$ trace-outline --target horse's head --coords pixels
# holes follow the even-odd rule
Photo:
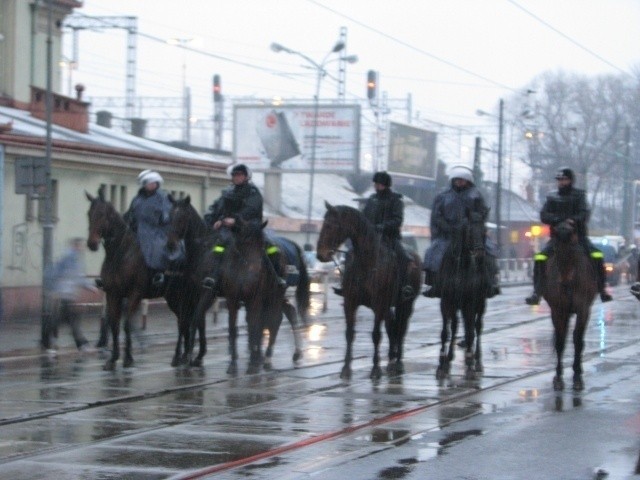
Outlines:
[[[575,224],[573,220],[568,219],[559,223],[553,228],[553,232],[556,239],[561,242],[566,243],[577,243],[577,236]]]
[[[91,204],[88,212],[89,228],[87,243],[88,248],[92,251],[98,250],[101,239],[109,234],[113,220],[117,213],[111,204],[105,198],[104,187],[101,187],[98,192],[98,196],[94,197],[85,191],[85,195]]]
[[[341,244],[346,240],[347,236],[342,225],[343,223],[340,207],[334,207],[325,201],[326,211],[317,244],[316,250],[318,259],[323,262],[328,262]]]
[[[178,245],[181,240],[184,239],[187,233],[190,223],[191,214],[193,209],[190,202],[190,196],[187,195],[184,199],[175,200],[171,194],[168,197],[172,205],[170,212],[170,217],[169,228],[167,234],[167,246],[170,251],[173,251]]]

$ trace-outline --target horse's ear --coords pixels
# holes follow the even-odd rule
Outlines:
[[[105,194],[105,190],[106,186],[104,185],[103,185],[99,188],[98,193],[98,198],[102,201],[106,201]]]
[[[190,195],[187,195],[183,200],[186,205],[190,205],[191,203],[190,199]]]
[[[176,202],[172,194],[170,192],[167,196],[168,199],[171,204],[175,204]]]
[[[325,200],[325,206],[328,211],[330,211],[334,209],[334,207]]]
[[[85,194],[87,198],[90,202],[93,202],[94,198],[94,197],[85,190]]]
[[[261,226],[261,230],[263,230],[267,225],[268,224],[268,220],[265,220],[262,224]]]

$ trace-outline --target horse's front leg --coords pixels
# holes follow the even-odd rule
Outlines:
[[[200,288],[200,296],[192,315],[187,323],[188,327],[185,330],[185,350],[184,363],[193,366],[201,366],[201,361],[206,351],[206,337],[201,333],[199,338],[200,344],[199,360],[195,359],[193,351],[195,346],[195,338],[196,332],[204,331],[204,327],[206,312],[214,302],[215,298],[215,294],[213,289]]]
[[[262,334],[263,322],[262,315],[266,314],[254,305],[246,305],[246,317],[248,326],[249,346],[250,354],[249,365],[247,371],[248,374],[253,374],[258,372],[263,360],[262,355]]]
[[[350,379],[352,375],[351,365],[352,359],[352,346],[355,336],[355,318],[356,306],[348,304],[345,298],[344,308],[346,324],[346,330],[345,334],[347,343],[343,367],[340,376],[343,379]]]
[[[439,363],[436,372],[436,377],[439,381],[444,379],[450,374],[450,366],[453,355],[451,349],[447,355],[447,344],[449,340],[450,328],[456,318],[456,311],[451,307],[442,298],[440,305],[442,319],[441,340],[441,347],[439,355]],[[451,337],[455,339],[455,334]]]
[[[112,345],[111,357],[108,359],[103,367],[104,370],[111,371],[115,369],[115,366],[120,354],[119,335],[120,323],[120,319],[122,311],[122,303],[123,299],[117,295],[107,292],[106,299],[107,307],[106,309],[107,323],[110,327],[112,336]]]
[[[294,363],[298,362],[302,357],[302,342],[299,328],[298,327],[298,316],[296,308],[287,300],[285,299],[283,306],[283,313],[287,318],[290,324],[292,331],[294,342],[295,347],[294,352],[292,359]],[[271,354],[268,349],[267,354],[268,358]]]
[[[382,373],[379,363],[380,363],[380,358],[379,349],[381,337],[381,324],[388,314],[388,308],[386,309],[377,309],[374,320],[374,324],[372,334],[372,339],[374,347],[373,366],[369,377],[373,380],[381,379]],[[386,313],[384,314],[380,313],[381,311]]]
[[[569,315],[554,313],[552,309],[552,320],[554,327],[554,343],[557,359],[556,370],[556,374],[553,380],[553,386],[555,391],[559,391],[564,389],[563,372],[563,364],[562,362],[565,345],[569,320]]]
[[[576,316],[576,321],[573,336],[574,350],[573,373],[574,371],[573,380],[573,389],[576,391],[582,391],[584,388],[582,361],[582,355],[584,348],[584,339],[585,331],[589,318],[589,313],[588,310],[585,312],[578,312]]]
[[[237,340],[238,332],[237,327],[238,305],[234,302],[228,302],[228,343],[230,358],[230,363],[226,374],[233,374],[237,373]]]
[[[125,336],[125,352],[123,362],[123,367],[128,368],[132,367],[134,363],[132,352],[132,339],[131,335],[132,331],[132,322],[142,299],[136,296],[128,299],[126,315],[124,326]]]
[[[481,336],[483,329],[483,313],[477,313],[475,320],[476,346],[475,344],[475,368],[476,372],[484,372],[482,358]]]

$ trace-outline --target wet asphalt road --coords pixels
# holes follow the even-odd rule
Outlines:
[[[475,381],[464,380],[463,355],[459,349],[449,380],[437,381],[435,375],[439,347],[440,319],[438,301],[419,298],[406,342],[405,374],[371,382],[371,312],[360,309],[351,382],[339,379],[344,351],[344,325],[337,297],[331,298],[327,313],[316,312],[314,325],[304,332],[304,358],[297,366],[292,364],[293,344],[290,326],[282,323],[271,370],[251,375],[244,374],[248,353],[240,347],[239,374],[229,376],[224,314],[219,325],[209,329],[209,349],[203,369],[172,368],[169,364],[173,351],[172,319],[167,315],[149,323],[145,349],[135,347],[135,368],[104,372],[99,354],[81,354],[68,347],[52,358],[31,347],[7,351],[6,340],[12,331],[3,325],[0,364],[0,479],[31,479],[297,478],[361,479],[579,479],[602,478],[634,478],[640,450],[639,382],[640,304],[622,286],[614,292],[617,300],[607,304],[595,303],[586,339],[585,392],[553,392],[551,385],[555,363],[551,342],[552,329],[546,304],[533,309],[521,303],[529,287],[514,287],[490,302],[485,322],[483,375]],[[565,379],[570,387],[572,346],[565,353]]]

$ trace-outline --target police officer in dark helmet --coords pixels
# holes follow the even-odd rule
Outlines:
[[[586,197],[585,191],[574,187],[575,175],[572,169],[564,166],[558,170],[556,177],[558,190],[550,193],[547,197],[540,214],[541,221],[551,227],[551,239],[541,252],[534,254],[534,293],[525,299],[526,303],[530,305],[538,305],[540,301],[545,262],[553,252],[554,240],[553,230],[555,226],[566,220],[573,220],[579,242],[590,256],[597,274],[598,288],[602,302],[612,301],[612,296],[605,291],[605,273],[602,252],[595,248],[588,238],[587,225],[590,214],[590,209]]]
[[[204,287],[214,289],[219,286],[219,267],[224,255],[224,247],[232,236],[231,229],[239,219],[248,222],[263,223],[263,199],[259,190],[251,181],[251,172],[245,164],[236,164],[230,170],[232,185],[224,190],[219,198],[209,207],[209,211],[204,217],[205,221],[212,229],[218,233],[217,245],[214,249],[214,265],[210,276],[205,278],[202,283]],[[269,248],[269,265],[273,265],[280,286],[287,286],[280,268],[279,252]]]
[[[390,175],[383,170],[375,173],[372,179],[376,193],[370,195],[363,209],[363,214],[375,227],[377,232],[381,233],[383,238],[395,251],[399,262],[400,279],[402,287],[401,292],[403,298],[409,298],[414,295],[413,288],[408,283],[406,276],[407,267],[410,260],[402,244],[400,231],[404,216],[404,206],[402,195],[391,190],[392,180]],[[342,288],[334,288],[337,294],[342,295]]]

